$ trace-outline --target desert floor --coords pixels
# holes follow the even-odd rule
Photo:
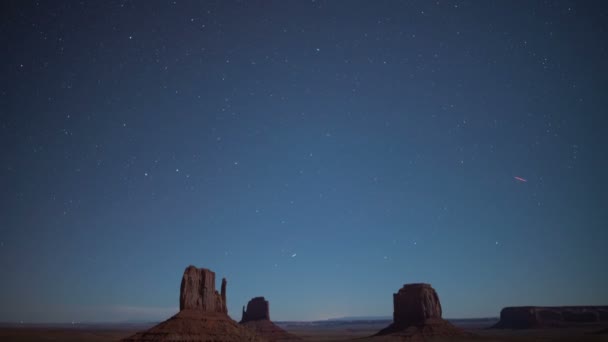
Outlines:
[[[133,327],[107,326],[109,327],[97,326],[73,327],[66,326],[56,327],[0,327],[0,341],[6,342],[61,341],[70,342],[75,341],[94,342],[117,341],[138,331],[144,330],[146,326]],[[608,334],[592,334],[602,328],[595,326],[576,328],[545,329],[537,330],[489,330],[482,326],[462,326],[468,331],[474,333],[476,337],[449,341],[519,341],[523,342],[532,341],[608,341]],[[395,339],[375,337],[377,338],[368,338],[384,326],[385,322],[380,323],[343,323],[336,325],[308,325],[304,324],[288,325],[281,324],[287,331],[298,336],[304,341],[347,341],[351,340],[368,341],[395,341]],[[446,339],[437,339],[431,341],[446,341]]]

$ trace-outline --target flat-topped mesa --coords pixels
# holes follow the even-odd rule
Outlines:
[[[201,268],[197,268],[194,266],[188,266],[185,270],[182,278],[180,290],[180,311],[187,310],[193,310],[205,312],[218,312],[227,314],[226,297],[226,279],[222,279],[221,295],[215,290],[215,273],[209,269]]]
[[[243,307],[241,323],[258,320],[270,320],[269,313],[269,302],[263,297],[255,297],[248,302],[246,309]]]
[[[442,308],[437,294],[430,284],[422,283],[416,283],[414,284],[405,284],[398,292],[393,294],[394,311],[393,318],[395,325],[401,327],[405,327],[424,323],[427,319],[434,318],[442,319]]]
[[[603,323],[608,322],[608,306],[574,306],[552,307],[520,306],[522,307],[506,307],[501,310],[500,317],[500,321],[492,328],[513,329],[522,329],[550,327],[574,326],[578,324],[584,324]]]

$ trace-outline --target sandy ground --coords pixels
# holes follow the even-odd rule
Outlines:
[[[109,329],[100,329],[102,330],[88,329],[56,328],[0,328],[0,341],[5,342],[18,342],[51,341],[74,342],[78,341],[87,342],[96,342],[117,341],[133,334],[137,331],[131,331],[120,329],[115,330]]]
[[[579,341],[583,342],[600,341],[608,341],[608,334],[601,335],[589,334],[597,330],[581,329],[546,329],[542,330],[514,331],[515,330],[471,330],[476,336],[472,338],[454,339],[432,339],[428,341],[463,341],[505,342],[510,341],[529,342],[536,341],[543,342],[556,341]],[[334,331],[292,330],[288,332],[298,335],[306,341],[342,341],[355,340],[368,342],[393,341],[400,341],[399,339],[388,337],[380,337],[368,338],[378,331],[358,331],[340,330]]]
[[[98,328],[76,328],[62,327],[58,328],[30,327],[25,328],[5,327],[0,329],[0,341],[5,342],[62,341],[70,342],[74,341],[91,342],[117,341],[136,332],[137,330],[113,328],[102,329]],[[476,328],[467,330],[477,335],[473,338],[461,339],[449,341],[485,341],[489,342],[508,341],[530,342],[535,341],[580,341],[584,342],[599,341],[608,341],[608,334],[591,334],[601,328],[595,327],[559,329],[527,330],[488,330]],[[348,341],[352,340],[367,341],[396,341],[395,339],[385,338],[367,338],[379,330],[372,325],[365,326],[344,324],[338,327],[298,326],[286,328],[289,332],[298,336],[305,341]],[[433,341],[447,341],[444,339],[434,339]]]

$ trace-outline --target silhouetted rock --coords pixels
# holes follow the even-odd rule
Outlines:
[[[222,312],[226,312],[227,314],[227,307],[226,292],[227,282],[226,278],[222,278],[221,291],[222,310]]]
[[[151,341],[226,342],[248,341],[253,342],[267,341],[254,332],[240,326],[227,315],[226,302],[226,280],[222,279],[221,294],[215,290],[215,273],[207,269],[190,266],[184,271],[180,289],[180,312],[163,322],[143,332],[138,333],[122,341]]]
[[[248,302],[246,309],[243,307],[241,323],[256,320],[270,320],[269,309],[269,302],[263,297],[255,297]]]
[[[605,322],[607,319],[606,314],[608,311],[608,306],[583,306],[549,307],[521,306],[523,307],[507,307],[502,309],[500,315],[500,321],[492,328],[505,329],[523,329],[549,327],[561,327],[585,323],[584,324]]]
[[[245,309],[243,306],[242,317],[240,324],[254,331],[261,336],[270,341],[279,341],[298,340],[299,338],[288,333],[270,321],[269,308],[269,302],[263,297],[255,297],[249,301]]]
[[[419,283],[421,284],[408,284],[399,290],[398,293],[393,294],[394,311],[393,316],[394,323],[400,326],[409,326],[415,324],[419,324],[430,318],[442,318],[442,310],[437,293],[429,284]]]
[[[439,337],[450,338],[454,337],[471,336],[471,335],[456,327],[447,321],[442,319],[442,310],[438,295],[430,284],[418,283],[404,285],[397,293],[393,294],[393,302],[394,306],[393,319],[393,323],[386,328],[377,333],[375,336],[391,335],[404,339],[422,339]]]

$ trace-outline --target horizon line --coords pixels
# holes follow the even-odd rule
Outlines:
[[[126,320],[122,321],[76,321],[54,322],[34,321],[36,322],[16,321],[0,321],[0,326],[7,325],[64,325],[68,326],[75,325],[107,325],[111,324],[116,325],[151,324],[155,324],[165,321],[163,320],[149,320],[151,321],[143,320],[140,321],[136,320]],[[293,322],[306,323],[323,322],[343,320],[348,321],[380,321],[393,320],[392,316],[354,316],[350,317],[337,317],[324,319],[312,320],[275,320],[271,319],[272,322],[288,323]],[[480,317],[462,317],[458,318],[454,317],[450,318],[443,318],[446,320],[478,320],[499,319],[499,316],[484,316]]]

